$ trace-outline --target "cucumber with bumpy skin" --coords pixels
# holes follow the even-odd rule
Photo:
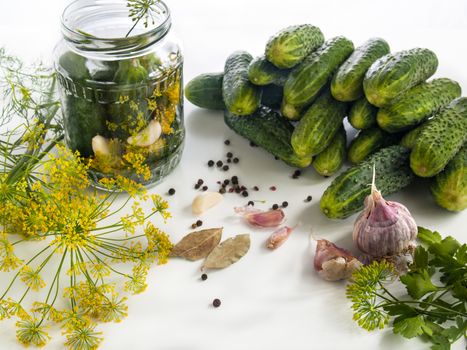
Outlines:
[[[379,110],[377,116],[378,125],[383,129],[389,132],[398,132],[410,129],[419,124],[448,104],[453,100],[461,95],[461,86],[456,82],[446,78],[439,78],[431,81],[422,83],[408,90],[393,102]]]
[[[236,115],[247,115],[251,114],[259,107],[261,99],[261,92],[260,88],[254,85],[249,81],[248,74],[248,67],[253,57],[248,53],[244,51],[237,51],[229,56],[225,64],[223,83],[223,99],[227,109]]]
[[[329,80],[332,75],[339,65],[347,59],[354,49],[353,43],[345,37],[339,36],[326,41],[320,48],[309,56],[298,66],[292,70],[288,77],[284,86],[284,98],[286,103],[295,106],[304,106],[312,102]]]
[[[370,103],[378,107],[382,107],[389,104],[395,98],[412,87],[424,81],[430,77],[436,72],[438,65],[438,60],[435,54],[430,49],[415,48],[386,55],[374,62],[366,73],[363,83],[364,92],[366,97]]]
[[[400,141],[399,144],[407,148],[412,149],[414,146],[416,141],[420,135],[421,132],[423,128],[426,124],[426,122],[417,127],[404,134],[404,135]]]
[[[430,188],[431,192],[434,197],[437,204],[446,209],[452,211],[461,211],[467,208],[467,145],[465,145],[447,165],[443,171],[434,177],[433,181]]]
[[[396,135],[387,133],[376,126],[371,128],[360,131],[355,138],[354,138],[349,146],[348,153],[348,158],[351,163],[355,164],[359,163],[365,159],[371,154],[375,152],[381,148],[397,143],[399,139]]]
[[[414,144],[410,158],[410,165],[415,174],[422,177],[431,177],[442,171],[447,164],[455,155],[463,145],[467,139],[467,97],[462,97],[453,101],[425,124]]]
[[[355,128],[360,130],[367,129],[377,124],[376,119],[378,108],[372,105],[367,101],[365,97],[362,98],[354,102],[350,108],[348,118],[350,124]]]
[[[223,73],[205,73],[194,78],[185,86],[185,95],[188,100],[195,105],[202,108],[221,110],[225,109],[225,106],[222,95]]]
[[[268,61],[272,63],[279,68],[291,68],[299,63],[312,52],[322,45],[324,41],[324,36],[319,28],[308,24],[287,27],[270,38],[266,46],[265,55]]]
[[[289,122],[280,116],[280,114],[262,105],[256,112],[251,115],[245,117],[241,117],[234,115],[225,110],[224,119],[225,123],[233,130],[240,135],[246,138],[272,154],[291,166],[303,168],[307,167],[312,161],[312,156],[299,156],[295,154],[290,143],[293,127]]]
[[[340,170],[346,158],[346,141],[347,141],[345,128],[342,126],[336,134],[331,142],[325,150],[317,155],[313,161],[312,165],[317,172],[321,175],[326,177],[331,176]]]
[[[272,84],[283,85],[290,71],[285,69],[280,69],[275,66],[266,59],[264,55],[256,58],[252,60],[248,68],[248,76],[251,82],[256,85],[262,86]]]
[[[325,191],[320,201],[320,209],[328,218],[337,219],[343,219],[362,210],[364,206],[364,200],[371,192],[371,186],[374,166],[376,171],[375,185],[384,196],[394,193],[407,186],[413,181],[414,175],[410,169],[409,162],[410,150],[400,145],[394,145],[380,150],[371,156],[366,160],[348,169],[337,177]]]
[[[332,80],[331,87],[331,91],[335,99],[346,102],[354,101],[364,96],[363,89],[363,82],[365,74],[370,67],[376,60],[385,55],[390,53],[390,49],[388,44],[384,39],[378,38],[372,38],[356,49],[350,56],[338,69]]]
[[[332,97],[330,92],[327,88],[311,106],[305,113],[297,125],[292,135],[292,144],[293,148],[298,155],[304,156],[308,155],[313,156],[322,152],[330,143],[334,136],[341,126],[347,111],[347,104],[336,100]]]

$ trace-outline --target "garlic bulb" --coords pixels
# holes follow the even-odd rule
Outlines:
[[[353,240],[361,251],[374,257],[383,257],[396,255],[404,252],[414,246],[417,233],[417,226],[414,219],[407,208],[402,204],[385,200],[374,184],[374,178],[371,193],[365,200],[365,208],[354,223],[353,234]]]
[[[349,278],[355,270],[362,266],[361,262],[357,259],[348,251],[335,245],[334,243],[324,239],[317,240],[316,250],[314,260],[314,268],[322,278],[328,281],[336,281]]]

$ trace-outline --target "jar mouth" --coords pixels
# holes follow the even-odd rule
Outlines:
[[[171,28],[171,18],[169,9],[165,3],[159,0],[149,8],[146,14],[138,22],[137,17],[130,17],[130,8],[124,0],[75,0],[64,9],[61,20],[63,36],[75,49],[85,51],[111,55],[129,55],[143,50],[163,38]]]

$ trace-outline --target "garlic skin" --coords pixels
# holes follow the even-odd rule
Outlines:
[[[371,193],[365,200],[365,208],[355,221],[353,231],[353,240],[359,249],[363,252],[374,257],[384,257],[397,255],[406,251],[415,245],[415,241],[417,234],[417,224],[407,208],[402,204],[385,200],[373,184]]]
[[[361,262],[357,259],[348,251],[335,245],[335,244],[325,239],[317,240],[316,250],[314,260],[314,268],[322,278],[328,281],[336,281],[349,278],[355,270],[362,266]]]
[[[243,215],[244,219],[251,225],[257,227],[261,227],[265,228],[276,227],[283,223],[285,216],[284,212],[280,209],[264,211],[247,206],[245,207],[238,207],[234,208],[235,212],[239,214]]]
[[[266,247],[272,250],[276,249],[284,243],[288,238],[292,232],[293,232],[294,228],[286,226],[285,226],[278,229],[272,233],[267,242]]]

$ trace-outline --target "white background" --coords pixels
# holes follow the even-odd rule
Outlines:
[[[203,217],[204,227],[224,226],[224,238],[249,231],[252,239],[251,251],[239,262],[226,270],[210,273],[208,281],[200,282],[199,264],[174,259],[167,265],[153,269],[149,277],[149,287],[144,294],[129,298],[129,317],[118,324],[106,324],[99,327],[104,333],[103,349],[159,349],[163,350],[260,349],[274,350],[291,349],[427,349],[428,345],[417,339],[408,341],[386,330],[369,333],[356,327],[344,295],[345,283],[328,283],[319,279],[312,269],[314,243],[308,241],[311,227],[316,236],[332,240],[343,246],[352,247],[350,235],[354,217],[341,221],[328,221],[319,211],[319,197],[331,180],[319,177],[311,168],[298,180],[292,180],[289,175],[294,171],[257,148],[251,149],[245,141],[236,136],[223,125],[221,114],[198,109],[186,103],[187,144],[181,165],[166,181],[152,190],[164,194],[170,186],[176,188],[177,194],[169,199],[174,218],[167,227],[174,242],[186,234],[195,218],[188,207],[196,193],[192,188],[196,180],[201,177],[213,188],[216,181],[225,178],[225,173],[205,167],[207,160],[224,158],[226,151],[232,151],[242,159],[228,174],[237,175],[249,186],[259,185],[263,190],[249,199],[268,200],[264,207],[286,200],[291,204],[286,211],[288,225],[302,224],[284,245],[274,253],[263,248],[270,231],[254,230],[244,225],[233,213],[233,206],[245,204],[246,200],[234,195],[227,196],[223,204]],[[437,75],[456,79],[467,92],[467,2],[463,0],[380,1],[244,0],[229,1],[213,0],[168,0],[176,30],[185,45],[185,81],[200,73],[221,70],[226,56],[236,49],[245,49],[256,55],[260,55],[269,36],[281,28],[292,24],[311,23],[319,26],[327,37],[344,34],[358,45],[370,37],[381,36],[389,42],[393,51],[415,47],[428,47],[437,53],[440,63]],[[0,44],[26,60],[51,59],[50,53],[59,36],[59,16],[66,2],[55,0],[31,0],[13,1],[1,0],[0,5]],[[453,214],[436,207],[428,192],[426,182],[421,182],[390,198],[405,203],[412,212],[418,224],[452,235],[465,242],[466,235],[467,213]],[[0,328],[0,349],[22,349],[15,339],[14,328],[12,322],[4,322]],[[51,329],[54,338],[46,349],[61,349],[64,342],[58,331]],[[216,310],[210,305],[214,298],[222,299],[222,306]],[[454,348],[465,349],[465,340],[460,340]],[[309,194],[313,196],[313,203],[304,203],[303,199]],[[232,141],[232,147],[223,146],[225,137]],[[266,190],[271,185],[277,185],[277,192]]]

